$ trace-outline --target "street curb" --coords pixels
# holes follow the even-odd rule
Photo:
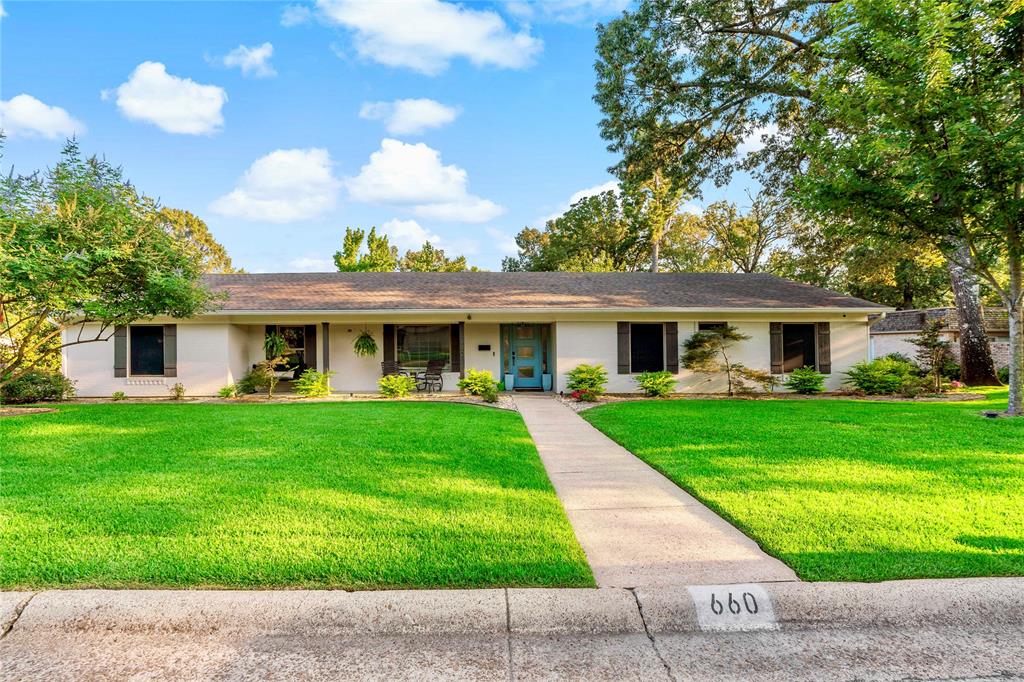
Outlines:
[[[749,585],[699,586],[700,594],[716,591],[724,603],[732,593],[740,600],[746,590],[768,596],[770,604],[762,604],[762,615],[772,619],[755,626],[711,627],[699,618],[694,595],[688,587],[656,588],[434,590],[362,592],[298,590],[250,591],[208,590],[52,590],[36,593],[0,592],[0,622],[11,623],[9,638],[81,633],[148,634],[169,632],[194,635],[309,634],[317,636],[378,635],[594,635],[652,634],[754,629],[803,630],[821,628],[916,627],[949,626],[966,628],[999,625],[1024,626],[1024,578],[984,578],[976,579],[912,580],[869,584],[784,582]]]

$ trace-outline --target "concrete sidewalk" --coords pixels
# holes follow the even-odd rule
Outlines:
[[[661,589],[519,589],[361,592],[321,591],[178,591],[82,590],[0,594],[0,680],[247,679],[399,679],[778,680],[1019,679],[1024,672],[1024,579],[976,579],[909,581],[875,584],[781,583]],[[770,613],[770,619],[729,627],[708,621],[707,589],[725,599],[755,592],[759,597],[759,614]]]
[[[551,396],[518,394],[514,398],[592,568],[599,587],[639,587],[781,581],[798,580],[792,569],[766,553],[753,541],[680,488],[585,421],[572,410]]]

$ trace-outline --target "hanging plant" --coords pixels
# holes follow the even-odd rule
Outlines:
[[[362,357],[372,357],[376,355],[378,351],[377,343],[371,333],[368,329],[364,329],[356,338],[354,342],[354,351],[357,356]]]

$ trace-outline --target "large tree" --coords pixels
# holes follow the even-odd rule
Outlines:
[[[333,257],[337,270],[341,272],[388,272],[396,270],[398,266],[398,248],[391,245],[386,234],[378,235],[375,227],[371,227],[369,233],[361,229],[346,228],[343,240],[342,249],[336,252]],[[363,251],[364,239],[367,250]]]
[[[201,262],[204,272],[213,273],[235,273],[241,271],[233,266],[231,259],[223,245],[216,241],[205,222],[197,216],[188,211],[164,207],[159,209],[158,215],[167,230],[188,250],[192,251]]]
[[[408,250],[399,262],[398,267],[399,271],[418,272],[460,272],[468,270],[467,263],[465,256],[449,258],[445,255],[445,251],[436,247],[428,241],[418,250]]]
[[[216,302],[201,282],[202,260],[164,227],[155,202],[139,194],[116,167],[99,158],[83,158],[75,141],[66,144],[59,162],[49,172],[26,175],[9,174],[0,181],[0,387],[58,356],[64,347],[109,339],[115,327],[158,316],[189,317],[212,308]]]
[[[892,220],[890,237],[907,242],[927,236],[947,248],[947,256],[966,273],[971,272],[984,278],[1010,312],[1010,414],[1024,414],[1021,380],[1024,357],[1022,314],[1024,251],[1024,3],[987,0],[903,3],[898,0],[848,0],[835,7],[835,20],[844,27],[821,47],[836,56],[833,65],[815,78],[816,102],[824,115],[797,144],[809,157],[807,173],[798,181],[796,195],[808,209],[832,214],[843,213],[867,233],[879,219]],[[985,345],[983,334],[973,341]]]
[[[827,112],[817,105],[819,76],[843,56],[818,48],[849,20],[830,11],[839,0],[644,0],[637,9],[599,29],[596,100],[603,110],[602,133],[623,157],[615,170],[631,182],[641,182],[657,171],[667,172],[678,186],[694,187],[710,177],[722,185],[739,169],[751,171],[776,197],[786,194],[807,163],[805,151],[793,142],[803,139],[811,125],[823,122]],[[987,382],[994,377],[988,345],[971,341],[984,333],[976,277],[960,265],[968,245],[956,238],[935,243],[946,255],[961,321],[971,332],[960,336],[965,380]],[[875,216],[882,230],[901,220],[900,215]]]

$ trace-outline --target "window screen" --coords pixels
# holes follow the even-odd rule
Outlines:
[[[398,362],[405,367],[425,367],[430,360],[440,360],[446,362],[446,369],[450,363],[450,337],[451,331],[449,325],[403,325],[396,328]]]
[[[783,371],[787,373],[805,366],[816,367],[815,334],[815,324],[783,324],[783,356],[784,362]]]
[[[659,323],[651,324],[641,324],[633,323],[630,330],[631,371],[635,373],[649,371],[664,371],[664,334],[663,325]]]
[[[162,325],[158,326],[130,326],[130,360],[131,374],[137,376],[164,376],[164,330]]]

